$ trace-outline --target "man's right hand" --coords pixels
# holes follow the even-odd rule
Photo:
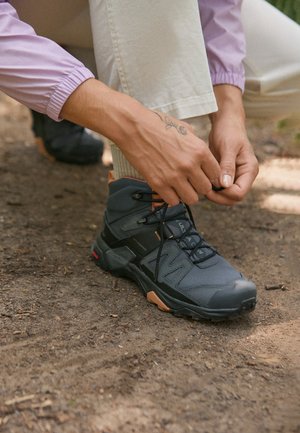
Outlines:
[[[200,194],[212,198],[216,193],[212,191],[212,183],[219,187],[220,166],[205,142],[195,136],[191,126],[166,114],[151,111],[141,106],[133,125],[128,125],[126,137],[119,145],[126,158],[141,174],[146,180],[154,191],[158,193],[168,204],[175,205],[180,201],[189,204],[197,203]]]
[[[153,190],[163,198],[169,205],[176,205],[180,201],[189,204],[196,203],[202,194],[212,201],[217,197],[217,193],[212,190],[212,184],[219,187],[220,168],[218,163],[206,143],[194,134],[191,127],[184,122],[162,113],[151,111],[129,96],[112,90],[96,80],[90,79],[77,88],[65,104],[61,113],[62,117],[89,128],[106,136],[117,144],[127,159],[147,181]]]

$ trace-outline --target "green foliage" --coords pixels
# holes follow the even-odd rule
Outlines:
[[[287,124],[287,120],[285,119],[283,119],[279,121],[278,120],[277,127],[280,131],[281,130],[285,128],[286,128]]]
[[[299,24],[300,24],[300,0],[268,0],[269,2],[270,3],[292,19]]]
[[[298,133],[296,133],[295,136],[295,141],[298,143],[300,143],[300,132]]]

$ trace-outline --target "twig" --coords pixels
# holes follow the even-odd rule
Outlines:
[[[264,286],[265,290],[279,290],[286,291],[287,289],[287,287],[283,284],[275,284],[277,285]]]

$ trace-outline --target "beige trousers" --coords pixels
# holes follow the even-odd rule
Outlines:
[[[31,23],[38,33],[51,38],[64,46],[94,71],[93,48],[95,54],[99,79],[115,88],[128,93],[149,107],[159,109],[183,119],[209,113],[216,108],[208,71],[196,0],[166,0],[162,2],[158,0],[140,0],[136,2],[129,0],[90,0],[91,18],[93,33],[90,25],[88,0],[38,0],[13,0],[21,18]],[[263,0],[244,0],[242,17],[246,35],[247,47],[247,56],[245,60],[246,77],[245,106],[248,117],[287,117],[294,114],[300,115],[300,27]]]

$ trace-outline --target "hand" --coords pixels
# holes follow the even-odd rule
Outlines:
[[[155,191],[170,205],[175,205],[180,201],[189,204],[197,203],[200,194],[205,195],[215,202],[219,194],[212,190],[212,184],[219,187],[220,169],[219,165],[205,142],[195,136],[190,125],[165,114],[148,110],[140,106],[140,111],[136,113],[134,128],[128,125],[127,133],[118,144],[127,159],[142,175],[147,181],[151,187]]]
[[[190,204],[197,202],[200,194],[206,195],[210,199],[216,201],[218,194],[212,190],[212,184],[219,187],[220,168],[218,163],[206,143],[194,135],[189,125],[170,116],[164,114],[151,111],[129,96],[112,90],[97,80],[91,78],[79,86],[70,96],[64,105],[60,115],[64,118],[89,128],[104,135],[117,144],[127,159],[147,181],[153,190],[163,198],[169,205],[175,205],[180,201]]]
[[[211,132],[209,138],[209,142],[212,152],[220,164],[221,171],[220,178],[220,183],[225,189],[218,193],[218,199],[214,201],[220,204],[229,205],[233,205],[242,200],[250,189],[258,173],[258,163],[251,144],[248,139],[245,126],[244,114],[241,99],[241,92],[236,88],[232,86],[216,86],[215,91],[220,109],[219,111],[211,116],[212,124]],[[228,90],[230,98],[228,99]],[[226,92],[226,98],[223,97]]]

